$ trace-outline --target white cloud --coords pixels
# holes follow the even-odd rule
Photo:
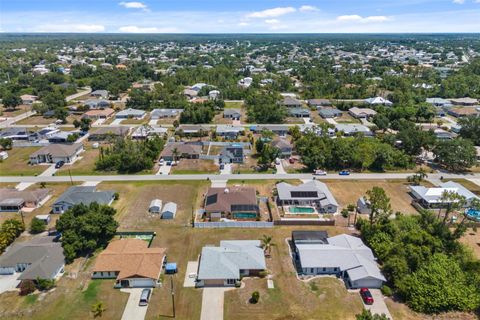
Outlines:
[[[277,24],[281,22],[277,19],[268,19],[264,21],[266,22],[264,23],[271,24]]]
[[[379,23],[388,21],[390,18],[386,16],[373,16],[363,17],[359,15],[341,15],[343,16],[338,16],[336,20],[341,22],[345,22],[366,23]]]
[[[132,9],[141,9],[146,10],[148,6],[141,2],[123,2],[123,1],[119,3],[119,5],[125,7],[123,8]]]
[[[131,25],[133,26],[123,26],[119,28],[118,29],[119,32],[128,33],[171,33],[179,31],[175,28],[171,28],[167,27],[163,28],[153,27],[141,27],[135,26]]]
[[[43,24],[38,26],[36,32],[56,32],[79,33],[91,33],[102,32],[106,30],[105,25],[93,24]]]
[[[320,10],[317,7],[309,5],[302,5],[299,9],[300,12],[315,12]]]
[[[453,0],[453,3],[456,4],[464,4],[465,2],[465,0]]]
[[[261,11],[253,12],[249,14],[246,15],[247,18],[272,18],[282,16],[291,13],[296,12],[296,9],[292,7],[278,7],[276,8],[268,9]]]
[[[246,22],[240,22],[239,21],[238,26],[243,27],[245,27],[250,25],[250,23]]]

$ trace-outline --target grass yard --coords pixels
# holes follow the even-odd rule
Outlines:
[[[106,174],[103,172],[95,171],[95,163],[98,157],[99,153],[99,149],[95,149],[91,147],[91,143],[85,146],[85,151],[79,155],[83,158],[77,160],[74,164],[70,165],[65,165],[57,171],[56,175],[69,175],[69,169],[72,175],[93,175]],[[108,174],[113,174],[109,172]]]
[[[9,156],[8,158],[0,162],[0,175],[5,176],[10,176],[37,175],[41,173],[47,169],[47,166],[39,165],[29,165],[28,162],[32,153],[40,149],[42,147],[19,147],[7,151]]]
[[[19,121],[14,124],[19,125],[45,125],[54,124],[57,119],[53,117],[51,118],[44,118],[43,116],[39,115],[35,115]],[[79,115],[69,115],[66,120],[68,124],[72,124],[75,119],[79,120],[82,117]]]
[[[13,109],[7,109],[2,106],[1,108],[0,106],[0,116],[3,117],[14,117],[29,111],[31,111],[32,107],[28,105],[19,105],[17,108]]]
[[[464,179],[451,179],[451,181],[453,181],[462,185],[469,190],[474,193],[478,195],[480,195],[480,186],[471,181]],[[450,180],[445,180],[445,182],[448,181]]]
[[[140,119],[133,119],[135,118],[127,119],[122,121],[121,124],[125,125],[128,124],[134,125],[143,124],[147,124],[149,122],[150,118],[149,116],[145,116],[144,118]]]
[[[356,204],[357,200],[373,187],[376,186],[383,188],[390,198],[392,209],[394,212],[398,211],[409,214],[417,213],[416,209],[411,204],[412,199],[408,192],[408,185],[405,181],[397,180],[388,181],[386,180],[366,180],[360,181],[348,180],[326,180],[328,181],[321,180],[325,182],[341,207],[345,207],[349,204]]]
[[[181,159],[176,165],[172,167],[171,174],[195,174],[218,173],[219,167],[215,164],[213,160],[193,159]]]
[[[225,101],[225,109],[233,108],[234,109],[241,109],[244,105],[244,103],[243,102],[231,101]]]
[[[480,259],[480,233],[479,231],[475,232],[471,229],[468,229],[465,234],[460,240],[460,242],[461,242],[470,248],[475,256],[479,259]]]

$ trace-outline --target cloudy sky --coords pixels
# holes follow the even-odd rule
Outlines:
[[[140,1],[86,0],[77,1],[65,0],[0,0],[0,32],[65,32],[106,33],[290,33],[299,32],[303,33],[416,32],[480,32],[480,0],[304,0],[150,0]]]

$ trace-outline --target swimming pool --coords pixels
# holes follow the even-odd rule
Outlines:
[[[307,214],[311,214],[315,213],[315,209],[311,207],[303,207],[293,206],[295,207],[290,207],[289,210],[290,213],[296,213]]]
[[[466,213],[468,217],[469,217],[478,221],[480,221],[480,211],[479,211],[472,209],[468,209]]]

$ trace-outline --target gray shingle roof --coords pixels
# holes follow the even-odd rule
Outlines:
[[[73,186],[68,189],[55,201],[54,205],[64,202],[69,204],[74,205],[82,203],[88,205],[91,203],[96,202],[99,204],[109,204],[113,198],[114,194],[114,191],[96,191],[96,187],[92,186]]]
[[[219,247],[203,247],[200,262],[198,276],[198,280],[221,279],[240,279],[240,270],[262,270],[266,269],[265,259],[263,250],[260,246],[260,240],[235,240],[231,241],[221,241]]]

